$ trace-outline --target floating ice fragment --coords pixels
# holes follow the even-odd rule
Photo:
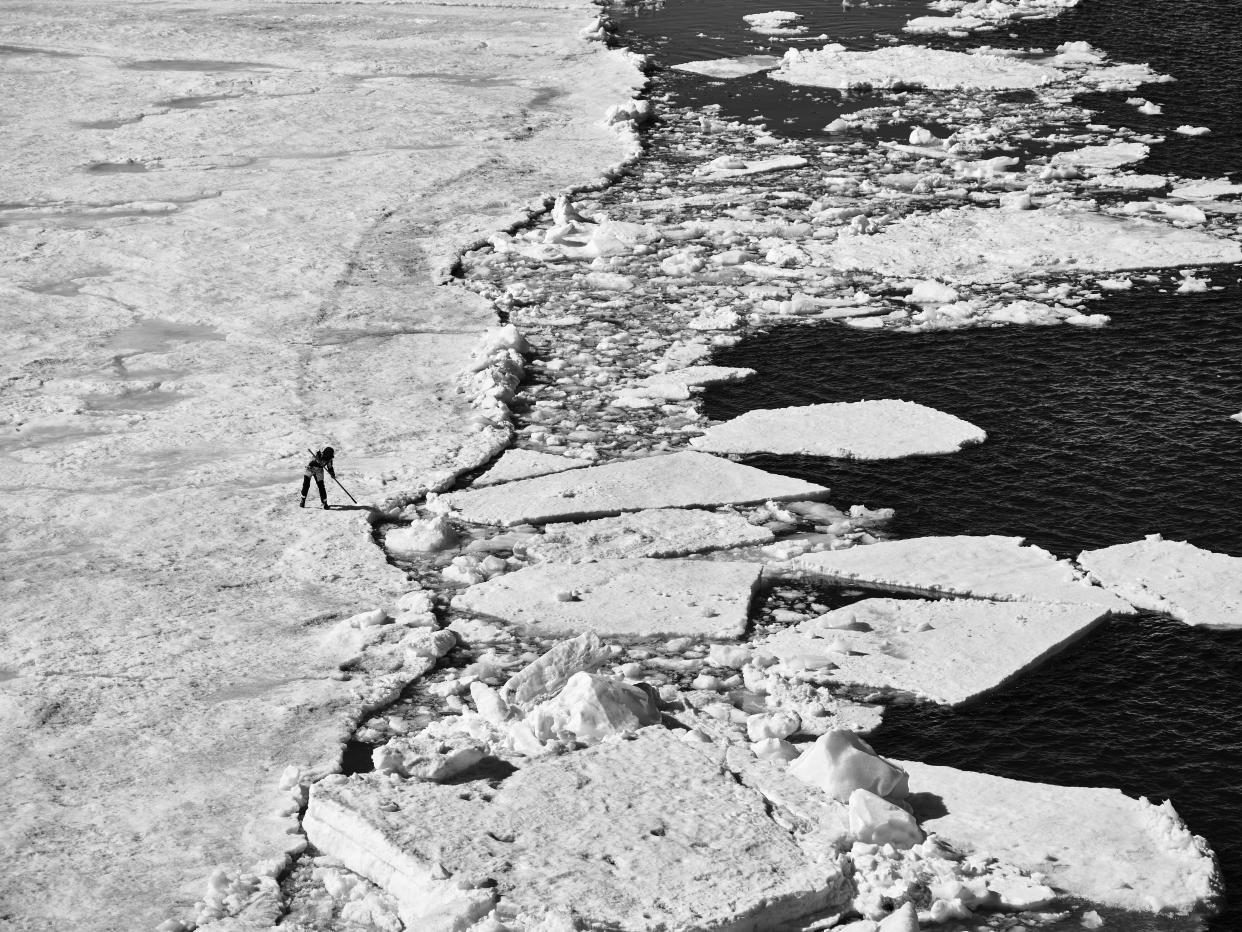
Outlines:
[[[865,789],[857,788],[849,795],[848,804],[850,833],[861,843],[882,845],[890,844],[899,849],[909,848],[923,841],[923,835],[914,818],[908,811]]]
[[[866,742],[852,731],[840,729],[824,733],[790,765],[790,772],[804,782],[818,787],[829,796],[845,803],[855,790],[862,788],[888,800],[904,800],[908,793],[908,777],[903,769],[878,756]]]
[[[911,402],[896,400],[873,400],[849,403],[836,403],[751,411],[713,428],[690,441],[695,448],[722,453],[746,453],[765,452],[789,455],[810,455],[857,459],[887,459],[907,456],[955,452],[964,446],[985,441],[986,432],[954,416]]]
[[[692,61],[670,66],[675,70],[701,74],[712,78],[725,79],[739,77],[775,68],[779,65],[781,60],[779,56],[765,55],[753,55],[730,58]]]
[[[1208,127],[1202,126],[1181,125],[1176,128],[1175,132],[1189,136],[1200,136],[1210,134],[1212,130]]]

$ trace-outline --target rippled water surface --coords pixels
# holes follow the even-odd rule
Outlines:
[[[834,325],[788,326],[753,336],[715,361],[757,368],[754,380],[709,391],[705,413],[720,420],[754,408],[887,397],[915,400],[961,416],[988,430],[987,443],[950,456],[867,464],[807,458],[753,457],[755,465],[829,484],[836,503],[898,508],[897,534],[1019,534],[1064,556],[1156,532],[1242,557],[1242,425],[1229,417],[1242,410],[1242,312],[1236,268],[1217,268],[1210,275],[1225,291],[1175,296],[1166,282],[1112,295],[1091,309],[1114,318],[1104,330],[1023,327],[926,334],[867,332]],[[1207,924],[1214,930],[1242,930],[1242,720],[1237,711],[1242,632],[1200,631],[1157,614],[1122,619],[1006,689],[957,711],[927,706],[892,710],[874,742],[887,754],[1050,783],[1113,786],[1155,799],[1171,798],[1193,830],[1208,837],[1221,859],[1230,894],[1226,911]],[[1122,61],[1145,61],[1179,79],[1138,92],[1165,107],[1164,115],[1144,116],[1119,95],[1083,97],[1101,122],[1168,136],[1139,170],[1205,177],[1236,176],[1242,145],[1242,4],[1207,0],[1086,0],[1057,20],[968,40],[933,40],[948,46],[990,44],[1051,49],[1064,41],[1086,40]],[[896,32],[920,4],[842,9],[833,3],[766,4],[755,0],[671,0],[665,6],[615,14],[630,45],[655,56],[657,68],[688,60],[782,51],[788,45],[747,32],[739,18],[776,7],[806,14],[811,30],[856,48],[875,42],[874,32]],[[719,104],[730,119],[764,118],[775,132],[812,137],[839,112],[869,104],[828,91],[790,88],[759,75],[727,82],[673,73],[662,80],[676,103]],[[1199,925],[1171,918],[1108,914],[1108,928],[1173,930]],[[1210,126],[1212,136],[1188,138],[1171,131],[1180,124]]]

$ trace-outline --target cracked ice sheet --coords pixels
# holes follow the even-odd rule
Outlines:
[[[472,586],[454,596],[451,608],[516,624],[535,636],[567,636],[590,630],[604,637],[696,636],[720,639],[740,637],[746,630],[750,604],[762,571],[760,564],[676,559],[614,559],[592,563],[535,565]]]
[[[1022,538],[991,535],[930,537],[881,542],[861,548],[804,555],[793,562],[802,570],[841,581],[935,595],[951,595],[1002,601],[1059,602],[1098,606],[1108,611],[1123,613],[1132,610],[1128,602],[1083,580],[1071,565],[1034,546],[1022,546]]]
[[[560,523],[547,525],[542,536],[533,537],[527,544],[527,554],[537,561],[567,563],[622,558],[655,557],[672,557],[718,549],[771,543],[776,537],[769,529],[752,524],[740,515],[715,513],[691,509],[656,509],[577,523]]]
[[[886,399],[844,403],[833,403],[751,411],[724,423],[708,428],[704,434],[689,441],[693,447],[715,453],[745,454],[762,452],[786,455],[805,455],[864,460],[890,459],[919,455],[955,453],[965,446],[984,442],[987,432],[950,414],[912,402]]]
[[[1156,807],[1144,799],[1131,799],[1116,789],[1050,786],[913,762],[898,762],[910,775],[910,789],[923,828],[965,851],[998,858],[1026,870],[1045,874],[1052,885],[1091,902],[1129,910],[1187,912],[1207,908],[1221,896],[1221,882],[1207,843],[1189,831],[1168,802]],[[931,804],[920,814],[918,797]]]
[[[960,705],[995,689],[1042,663],[1084,636],[1104,620],[1108,612],[1103,606],[957,599],[937,601],[876,599],[865,600],[807,621],[752,645],[756,651],[774,655],[793,676],[801,669],[826,669],[835,681],[916,696],[947,705]]]
[[[577,520],[655,508],[712,507],[725,504],[756,504],[764,501],[823,500],[829,492],[826,488],[800,480],[787,478],[703,453],[687,452],[616,462],[561,474],[508,483],[497,487],[451,493],[443,498],[469,522],[493,524],[545,523],[556,519]]]
[[[472,488],[479,488],[582,468],[589,466],[589,462],[559,455],[521,449],[509,449],[481,475],[470,483]]]
[[[1186,542],[1162,540],[1157,537],[1081,553],[1078,558],[1079,565],[1108,590],[1142,608],[1165,612],[1188,624],[1215,627],[1242,627],[1242,558],[1206,551]]]
[[[833,245],[808,244],[803,247],[836,269],[872,271],[897,278],[936,278],[953,282],[1004,283],[1025,276],[1051,273],[1104,272],[1143,268],[1242,262],[1242,246],[1230,240],[1141,219],[1126,219],[1083,211],[1045,209],[1022,211],[965,207],[915,215],[891,224],[873,235],[843,234]]]
[[[375,775],[329,779],[314,788],[305,823],[311,843],[398,897],[407,928],[441,928],[458,916],[464,921],[497,906],[532,920],[545,914],[576,917],[583,925],[636,931],[703,928],[734,932],[769,926],[848,901],[848,884],[832,863],[814,864],[767,813],[763,798],[725,772],[716,756],[682,741],[677,734],[656,726],[641,730],[633,740],[620,740],[528,765],[492,790],[482,782],[447,786],[415,781],[391,783]]]
[[[320,643],[333,619],[383,605],[408,585],[375,548],[358,513],[295,509],[305,445],[333,442],[343,482],[365,503],[482,465],[505,435],[464,430],[471,411],[453,391],[455,374],[494,313],[484,301],[436,282],[453,249],[514,218],[543,192],[591,182],[629,149],[598,117],[642,79],[631,63],[576,38],[595,17],[591,4],[464,5],[306,5],[222,0],[202,9],[175,3],[47,2],[6,8],[0,42],[64,55],[0,55],[6,110],[0,202],[66,205],[7,214],[0,240],[5,326],[0,334],[0,424],[64,417],[69,430],[16,446],[6,430],[3,613],[4,663],[18,674],[3,683],[0,901],[8,920],[27,930],[150,929],[190,909],[216,865],[247,870],[297,847],[277,777],[291,763],[310,775],[335,769],[343,740],[384,677],[332,678],[343,658]],[[106,417],[88,409],[86,398],[143,396],[155,381],[179,398]],[[536,98],[529,140],[502,139],[514,115]],[[85,160],[147,166],[147,172],[81,171]],[[441,81],[441,76],[504,74],[505,81]]]

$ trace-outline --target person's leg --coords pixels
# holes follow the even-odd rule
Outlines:
[[[316,484],[323,508],[328,510],[328,506],[325,485],[322,475],[317,475],[315,478]]]
[[[304,474],[301,491],[300,503],[300,507],[304,507],[307,494],[308,494],[311,478],[309,474]]]

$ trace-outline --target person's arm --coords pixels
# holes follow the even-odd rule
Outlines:
[[[334,463],[330,460],[325,463],[325,467],[329,474],[335,479],[335,474],[333,464]]]

